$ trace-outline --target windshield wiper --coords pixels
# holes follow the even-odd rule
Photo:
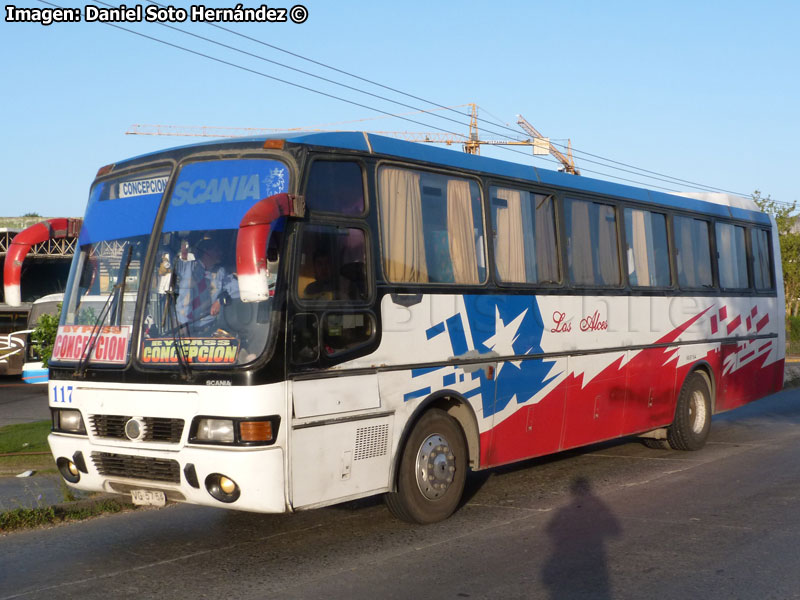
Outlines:
[[[125,280],[132,256],[132,246],[128,245],[125,250],[126,253],[123,258],[117,282],[112,289],[107,298],[95,322],[88,342],[84,348],[82,354],[75,371],[74,375],[83,378],[88,367],[90,357],[102,329],[102,324],[114,304],[114,299],[119,297],[120,290],[124,290]],[[121,301],[115,304],[118,309],[117,313],[121,312]],[[116,313],[117,321],[120,315]]]
[[[175,290],[175,285],[177,277],[177,269],[173,269],[171,274],[169,287],[166,293],[167,297],[166,302],[167,306],[162,323],[169,320],[171,329],[169,331],[172,335],[173,342],[175,346],[178,362],[182,377],[186,380],[190,380],[192,376],[192,369],[186,356],[182,341],[180,330],[184,325],[179,322],[177,311],[177,293]]]

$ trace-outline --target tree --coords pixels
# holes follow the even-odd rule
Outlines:
[[[755,190],[752,197],[761,210],[775,218],[779,236],[779,243],[781,251],[786,307],[786,316],[796,316],[800,310],[800,231],[798,227],[798,215],[794,215],[797,203],[781,203],[771,199],[769,195],[763,197],[760,191]]]
[[[28,212],[23,215],[23,218],[38,217],[42,216],[40,215],[36,212]]]
[[[45,313],[40,316],[36,326],[30,335],[30,339],[36,353],[42,361],[43,365],[46,367],[51,357],[57,332],[62,305],[59,303],[57,309],[57,315],[52,315]]]

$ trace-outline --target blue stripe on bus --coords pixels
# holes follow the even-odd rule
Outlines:
[[[445,387],[454,385],[456,382],[456,375],[455,373],[451,373],[449,374],[444,376],[443,379],[443,386]]]
[[[396,139],[370,134],[369,138],[375,153],[383,153],[465,169],[472,169],[564,188],[625,198],[643,202],[669,206],[675,208],[726,217],[732,217],[762,224],[769,225],[769,218],[762,212],[742,209],[677,195],[673,195],[581,176],[577,176],[541,168],[463,153],[427,145],[411,143]],[[309,138],[306,143],[314,143]]]
[[[419,389],[408,393],[404,394],[404,402],[407,402],[416,398],[427,396],[431,393],[431,388],[429,385],[428,387]]]
[[[193,231],[211,229],[236,229],[248,209],[263,198],[289,191],[289,175],[287,166],[279,161],[262,159],[241,159],[194,162],[184,165],[179,172],[169,201],[170,205],[163,227],[164,231]]]
[[[445,324],[442,322],[426,330],[426,339],[429,340],[445,331]]]
[[[450,338],[452,349],[455,356],[459,356],[467,353],[469,349],[462,320],[461,315],[457,314],[445,321]]]
[[[722,217],[730,217],[765,225],[770,225],[769,217],[763,213],[709,202],[581,176],[577,176],[532,166],[458,152],[429,145],[413,143],[373,134],[368,135],[374,153],[391,155],[464,169],[476,170],[558,187],[625,198],[650,204],[655,204]],[[336,134],[312,134],[286,140],[293,142],[361,150],[360,135],[345,132]]]
[[[470,398],[477,395],[481,392],[481,387],[479,386],[475,388],[473,388],[473,389],[463,393],[464,398]]]
[[[324,132],[304,134],[283,134],[209,142],[199,146],[257,143],[269,139],[283,139],[291,143],[376,153],[432,163],[438,165],[480,171],[530,182],[550,185],[565,189],[610,195],[622,198],[717,216],[731,217],[763,225],[770,225],[769,217],[762,212],[716,204],[711,202],[614,183],[583,176],[577,176],[532,166],[458,152],[429,145],[409,142],[377,135],[360,132]],[[131,161],[156,156],[152,154],[131,159]],[[130,161],[118,163],[118,168],[123,165]],[[184,146],[179,149],[191,148]]]
[[[155,218],[161,198],[161,194],[150,194],[125,198],[90,201],[87,207],[79,237],[79,242],[81,246],[103,240],[106,241],[145,235],[149,235],[152,230]]]

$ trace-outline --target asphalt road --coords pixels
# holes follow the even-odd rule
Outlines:
[[[47,397],[47,385],[39,384],[24,384],[19,376],[0,376],[0,427],[12,424],[43,420],[48,420],[50,416]]]
[[[631,439],[537,460],[471,478],[467,503],[448,521],[424,528],[395,521],[378,501],[365,501],[291,515],[259,515],[182,505],[120,514],[44,530],[25,531],[0,537],[0,598],[260,598],[799,598],[800,586],[800,392],[788,391],[715,418],[709,444],[699,453],[651,450]]]

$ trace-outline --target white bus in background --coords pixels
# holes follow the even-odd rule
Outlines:
[[[25,351],[25,361],[22,368],[22,379],[25,383],[34,384],[46,384],[48,380],[48,369],[43,364],[37,353],[30,337],[37,325],[41,316],[46,314],[56,316],[60,305],[63,301],[63,294],[51,294],[38,299],[32,303],[28,321],[28,326],[25,332],[26,336]]]
[[[63,301],[64,294],[51,294],[38,299],[32,303],[29,315],[27,329],[13,335],[23,334],[24,338],[24,348],[23,352],[25,359],[21,372],[23,382],[31,384],[48,384],[48,368],[43,363],[30,336],[37,326],[42,315],[58,316],[59,308]],[[87,309],[91,309],[98,315],[105,302],[104,296],[93,298],[85,298],[82,305]]]
[[[360,133],[324,133],[210,143],[151,154],[101,168],[93,185],[67,288],[50,374],[51,447],[64,480],[79,489],[127,494],[137,503],[187,502],[259,512],[292,512],[382,493],[395,516],[421,524],[447,518],[460,503],[467,469],[479,470],[626,435],[638,435],[651,447],[696,450],[705,444],[713,415],[773,393],[782,387],[785,344],[782,272],[775,222],[754,207],[701,201]],[[86,312],[87,300],[103,298],[101,311]]]

